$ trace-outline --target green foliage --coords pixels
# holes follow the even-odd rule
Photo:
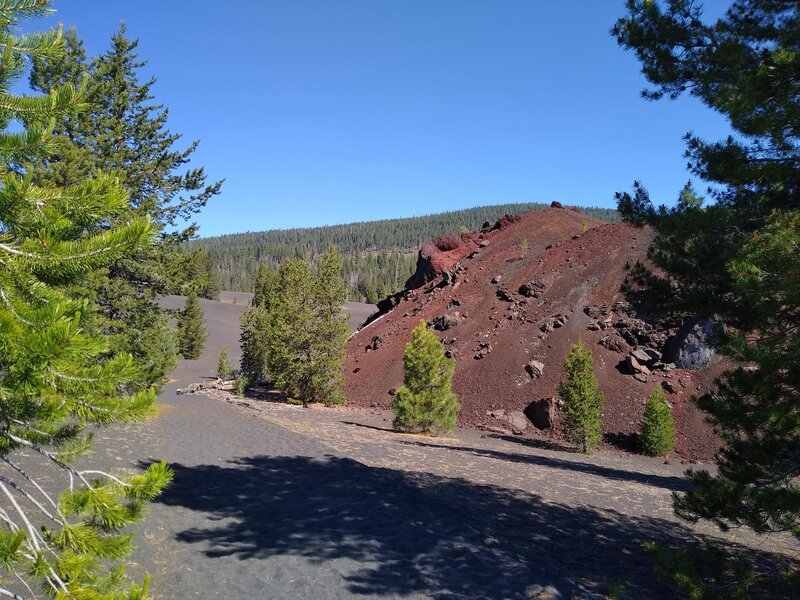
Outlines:
[[[219,295],[222,288],[220,277],[215,265],[210,261],[208,256],[202,248],[196,248],[187,252],[180,246],[175,246],[170,252],[165,254],[165,269],[167,279],[170,283],[170,292],[180,295],[195,292],[199,297],[211,300],[219,300]]]
[[[89,181],[72,181],[60,188],[37,184],[43,156],[59,149],[52,128],[84,105],[82,91],[70,85],[52,88],[45,96],[17,97],[9,91],[24,70],[26,56],[38,60],[58,60],[64,50],[60,33],[14,35],[20,19],[47,12],[48,2],[4,1],[0,13],[0,39],[3,55],[0,68],[0,127],[0,158],[4,163],[0,180],[0,221],[3,225],[0,270],[0,456],[6,468],[0,482],[5,530],[0,533],[0,568],[6,575],[0,584],[0,595],[18,597],[4,585],[22,586],[18,594],[91,599],[147,598],[147,581],[142,588],[127,581],[120,563],[132,549],[132,537],[121,530],[141,518],[145,503],[155,497],[171,480],[172,474],[164,462],[153,464],[140,475],[123,479],[98,471],[83,471],[75,461],[91,449],[89,426],[138,422],[154,412],[155,395],[152,389],[141,389],[142,367],[130,354],[114,352],[115,338],[99,334],[90,324],[97,311],[88,298],[78,295],[79,284],[96,270],[127,259],[152,245],[155,230],[146,216],[126,214],[127,197],[116,178],[98,173]],[[23,469],[16,459],[21,452],[42,458],[36,470]],[[69,490],[54,498],[49,490],[58,477],[70,483]]]
[[[451,389],[455,366],[455,361],[445,355],[445,351],[440,341],[434,333],[430,331],[423,320],[412,331],[412,339],[406,347],[404,357],[404,384],[397,389],[393,407],[395,412],[394,427],[402,429],[435,434],[449,432],[455,427],[457,414],[461,409],[456,396]]]
[[[248,381],[255,384],[268,379],[267,366],[267,337],[269,324],[267,317],[267,309],[261,305],[251,304],[242,315],[241,322],[240,344],[242,351],[242,356],[240,364],[240,373]]]
[[[690,521],[710,520],[723,529],[745,525],[758,533],[786,531],[800,538],[800,319],[799,268],[800,129],[798,38],[800,12],[796,3],[738,0],[715,22],[704,22],[701,4],[680,0],[668,3],[630,0],[627,14],[612,30],[621,45],[636,52],[653,87],[644,93],[647,98],[675,98],[686,91],[728,119],[736,134],[720,142],[708,142],[688,133],[686,137],[690,171],[711,184],[707,206],[688,184],[681,192],[675,208],[654,207],[644,187],[637,183],[633,194],[618,194],[620,212],[632,223],[651,225],[656,233],[651,254],[655,272],[637,264],[631,275],[630,292],[656,309],[680,315],[714,316],[721,325],[716,346],[738,366],[721,375],[716,388],[697,400],[725,441],[715,476],[704,470],[688,472],[694,487],[674,500],[677,513]]]
[[[558,391],[562,400],[565,417],[563,425],[563,433],[566,440],[577,445],[583,453],[591,454],[596,450],[602,438],[600,431],[602,426],[601,416],[604,408],[604,396],[600,390],[592,368],[592,352],[581,343],[573,344],[564,362],[564,367],[567,379],[558,385]]]
[[[727,551],[706,541],[702,548],[688,547],[673,548],[653,541],[642,544],[645,550],[655,561],[657,574],[660,579],[673,584],[683,592],[683,597],[695,600],[748,600],[752,598],[793,598],[800,588],[800,581],[789,565],[774,563],[767,565],[753,565],[744,556]]]
[[[448,232],[478,230],[486,220],[493,222],[505,214],[545,208],[545,204],[524,203],[486,206],[426,216],[311,228],[244,233],[202,239],[189,242],[189,248],[202,247],[219,270],[224,290],[252,291],[259,265],[267,265],[274,269],[284,260],[290,258],[302,258],[316,263],[331,243],[343,253],[343,279],[346,283],[348,299],[359,301],[373,301],[403,289],[406,280],[414,273],[419,245]],[[620,219],[618,213],[613,209],[587,208],[582,211],[590,217],[612,222]]]
[[[182,171],[197,146],[194,142],[184,150],[176,150],[180,136],[167,130],[167,109],[153,102],[154,79],[141,80],[141,70],[147,65],[137,57],[137,41],[127,38],[124,26],[112,36],[110,50],[89,61],[75,29],[65,33],[63,53],[32,57],[31,88],[48,94],[66,85],[84,89],[86,110],[67,114],[56,120],[51,152],[33,159],[32,182],[43,188],[72,186],[94,178],[100,171],[114,174],[127,196],[127,203],[105,221],[95,220],[92,226],[99,231],[139,216],[150,215],[160,241],[114,262],[68,289],[76,297],[90,297],[101,309],[85,322],[86,326],[113,336],[113,349],[131,353],[142,365],[141,380],[132,384],[140,390],[160,381],[177,360],[176,345],[164,312],[155,302],[160,293],[186,293],[188,281],[202,297],[216,298],[220,287],[211,264],[203,265],[201,256],[183,256],[180,243],[196,232],[194,224],[181,231],[180,222],[192,217],[219,189],[220,183],[206,185],[203,168]]]
[[[202,352],[207,336],[207,332],[204,319],[204,312],[195,293],[190,293],[187,297],[184,309],[179,312],[177,322],[177,329],[179,344],[179,350],[184,359],[194,360],[199,358]]]
[[[254,295],[252,305],[268,309],[268,305],[277,276],[276,272],[266,264],[262,262],[259,266],[253,291]]]
[[[233,368],[229,359],[227,346],[221,350],[218,360],[217,375],[220,379],[227,380],[231,379],[233,375]]]
[[[245,321],[249,328],[243,332],[245,358],[242,370],[254,377],[268,374],[273,383],[292,397],[304,403],[321,401],[330,404],[344,403],[342,367],[348,330],[341,308],[345,300],[345,289],[341,279],[341,258],[337,250],[331,246],[321,260],[316,274],[307,261],[289,260],[283,263],[265,301],[250,309]],[[258,361],[263,356],[263,367]]]
[[[643,451],[651,456],[666,456],[676,443],[674,439],[676,433],[675,424],[669,406],[663,393],[657,386],[652,392],[647,402],[639,433],[639,442]]]
[[[235,383],[236,394],[239,396],[244,396],[248,386],[248,382],[247,378],[240,375],[236,380]]]

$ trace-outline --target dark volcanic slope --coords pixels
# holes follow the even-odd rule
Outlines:
[[[439,334],[458,362],[453,386],[461,401],[460,425],[496,428],[505,425],[486,413],[491,410],[522,411],[533,401],[557,396],[556,387],[563,376],[562,364],[570,345],[582,338],[594,352],[595,369],[606,397],[604,432],[615,445],[628,446],[641,418],[647,395],[665,380],[674,391],[667,394],[679,427],[678,453],[688,458],[706,458],[717,448],[708,427],[688,399],[700,380],[699,375],[678,369],[650,374],[645,384],[618,369],[631,347],[608,349],[598,342],[615,333],[610,321],[600,330],[586,329],[604,318],[614,320],[613,304],[625,302],[620,289],[626,265],[645,258],[650,232],[623,224],[605,225],[575,211],[555,208],[521,215],[520,220],[504,220],[500,229],[479,236],[467,236],[459,248],[446,252],[437,252],[420,268],[447,273],[408,293],[393,310],[357,333],[349,342],[345,371],[348,399],[356,405],[389,408],[392,402],[391,390],[403,382],[402,354],[414,326],[422,319],[429,322],[444,314],[461,321]],[[542,377],[531,378],[524,366],[534,359],[544,364]],[[526,297],[519,292],[521,284],[534,281],[537,297]],[[605,315],[589,317],[583,309],[605,305]],[[541,433],[528,426],[527,434],[557,437],[557,427]],[[383,339],[378,350],[365,351],[376,335]],[[527,250],[522,258],[523,240],[527,240]]]

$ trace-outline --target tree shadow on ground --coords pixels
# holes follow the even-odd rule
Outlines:
[[[489,433],[484,436],[491,439],[496,439],[537,449],[550,450],[571,453],[577,453],[577,449],[573,446],[551,440],[526,437],[521,437],[510,435],[494,433]]]
[[[682,477],[656,475],[614,468],[583,462],[561,459],[554,457],[526,454],[517,454],[481,448],[439,445],[422,442],[403,441],[399,443],[410,445],[437,448],[470,454],[505,461],[529,464],[574,472],[578,472],[614,480],[638,483],[668,489],[672,491],[687,491],[691,486],[690,482]]]
[[[605,442],[617,448],[631,453],[635,453],[641,449],[641,445],[638,433],[628,433],[616,432],[614,433],[606,433],[602,435]]]
[[[184,507],[208,515],[201,525],[176,533],[178,541],[201,545],[208,557],[236,556],[241,560],[265,559],[280,555],[302,556],[315,564],[342,558],[358,562],[353,571],[347,563],[339,563],[350,593],[357,595],[405,595],[415,593],[434,598],[530,598],[538,590],[552,585],[565,598],[603,598],[610,585],[624,581],[627,597],[672,598],[673,594],[653,578],[651,560],[641,551],[641,543],[650,538],[681,546],[699,543],[688,529],[664,520],[632,517],[616,513],[544,502],[537,496],[461,480],[366,466],[349,458],[323,458],[259,456],[235,460],[225,465],[173,466],[175,482],[158,501],[167,505]]]
[[[347,425],[360,427],[374,430],[387,432],[392,433],[405,433],[401,431],[393,428],[382,427],[351,421],[341,421],[343,424]]]

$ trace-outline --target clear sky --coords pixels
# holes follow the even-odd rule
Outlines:
[[[318,225],[416,215],[494,203],[558,200],[581,205],[614,206],[614,191],[629,190],[634,179],[643,180],[655,201],[671,203],[687,178],[682,135],[689,130],[714,140],[728,134],[726,121],[694,100],[647,102],[638,95],[645,83],[635,57],[619,48],[607,31],[624,12],[624,0],[575,0],[567,3],[538,0],[231,0],[223,2],[203,0],[55,0],[56,16],[47,20],[77,27],[90,55],[100,54],[123,19],[131,36],[140,38],[140,57],[150,61],[144,74],[157,76],[156,97],[170,108],[170,129],[201,142],[194,164],[206,166],[210,179],[226,178],[223,191],[198,218],[203,236],[242,231]],[[708,0],[708,9],[719,11],[727,2]]]

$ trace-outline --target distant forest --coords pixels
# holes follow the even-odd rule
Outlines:
[[[194,240],[188,243],[189,249],[202,248],[218,270],[223,289],[235,291],[252,291],[259,263],[265,263],[275,268],[286,257],[304,258],[313,262],[324,253],[329,244],[335,244],[344,256],[344,274],[349,300],[373,302],[401,289],[414,270],[418,249],[422,242],[448,232],[480,229],[485,221],[493,222],[504,215],[545,208],[550,205],[538,203],[519,203],[491,205],[416,217],[374,221],[310,228],[302,228],[233,234]],[[619,221],[620,217],[615,209],[581,208],[582,212],[593,218],[609,222]]]

